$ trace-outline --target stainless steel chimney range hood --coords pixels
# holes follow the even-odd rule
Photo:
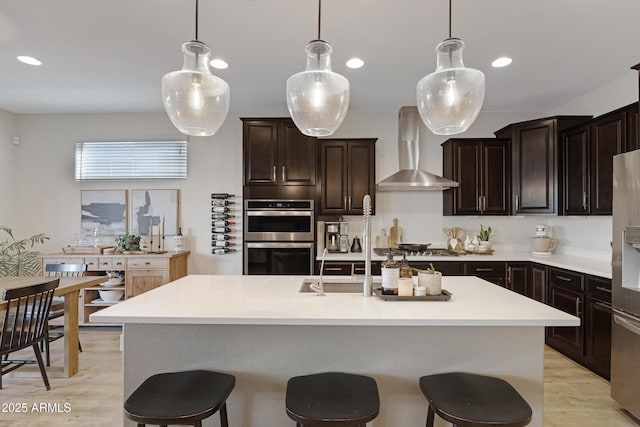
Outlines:
[[[458,183],[456,182],[419,169],[420,120],[421,120],[416,106],[406,106],[401,108],[399,112],[398,129],[398,142],[400,170],[394,174],[377,183],[377,191],[439,191],[454,187],[458,187]]]

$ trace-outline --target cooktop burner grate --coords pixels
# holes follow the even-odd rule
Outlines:
[[[385,256],[391,252],[393,256],[402,256],[406,252],[407,256],[459,256],[459,253],[443,248],[428,248],[424,251],[420,251],[416,252],[405,251],[395,248],[374,248],[373,250],[375,254],[381,256]]]

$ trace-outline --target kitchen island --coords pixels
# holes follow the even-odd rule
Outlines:
[[[228,401],[230,424],[236,426],[293,426],[284,409],[286,382],[291,376],[328,371],[342,371],[370,375],[378,381],[381,403],[380,415],[369,426],[419,426],[425,423],[426,402],[418,386],[418,378],[426,374],[450,371],[463,371],[500,376],[512,383],[533,408],[532,426],[543,426],[543,355],[545,326],[577,326],[577,318],[475,277],[443,277],[443,288],[454,294],[450,301],[387,301],[352,293],[328,293],[324,296],[299,292],[304,276],[188,276],[91,315],[92,322],[123,322],[124,397],[128,396],[143,380],[154,373],[190,369],[212,369],[234,374],[238,382]],[[211,417],[203,425],[217,425],[217,417]]]

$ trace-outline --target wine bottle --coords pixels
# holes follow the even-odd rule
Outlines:
[[[224,247],[233,246],[237,245],[233,242],[225,241],[219,241],[217,240],[212,242],[212,245],[216,247]]]
[[[212,222],[212,226],[217,227],[223,227],[231,225],[235,225],[236,223],[235,221],[221,220],[215,220]]]
[[[235,232],[235,229],[228,227],[212,227],[212,233],[230,233]]]
[[[235,203],[236,202],[224,199],[215,199],[213,200],[212,201],[212,206],[223,206],[234,205]]]
[[[212,212],[215,213],[226,213],[231,211],[232,210],[228,207],[224,206],[215,206],[213,207],[212,208]]]
[[[220,220],[231,219],[235,218],[235,215],[231,214],[219,213],[213,213],[211,217],[213,221],[214,220]]]
[[[212,254],[218,255],[228,253],[234,252],[237,250],[233,248],[217,248],[217,247],[212,249]]]
[[[212,193],[211,196],[212,199],[223,199],[232,198],[236,196],[234,194],[224,193]]]
[[[235,236],[233,236],[226,234],[213,234],[212,236],[212,240],[216,241],[217,240],[228,240],[235,239]]]

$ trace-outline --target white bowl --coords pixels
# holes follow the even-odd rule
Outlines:
[[[101,299],[106,302],[114,302],[120,300],[124,294],[124,290],[98,290]]]

